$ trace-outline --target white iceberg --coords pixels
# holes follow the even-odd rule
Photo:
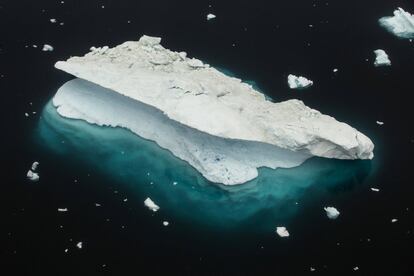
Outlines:
[[[217,17],[216,16],[216,15],[210,13],[210,14],[207,15],[207,20],[211,20]]]
[[[276,229],[276,233],[281,237],[289,237],[290,235],[287,229],[285,228],[287,227],[277,227]]]
[[[335,207],[324,207],[324,209],[326,212],[327,217],[330,219],[334,219],[339,218],[337,217],[341,214],[340,213]]]
[[[291,89],[304,89],[309,87],[313,85],[313,81],[301,76],[298,76],[290,74],[288,76],[288,84]]]
[[[159,210],[161,208],[156,204],[148,197],[144,202],[144,205],[150,209],[151,211],[155,212]]]
[[[166,226],[170,225],[169,224],[169,222],[167,221],[163,221],[163,225]]]
[[[374,51],[376,58],[374,64],[376,67],[381,66],[391,66],[391,62],[388,56],[385,51],[381,49],[378,49]]]
[[[36,171],[39,165],[39,162],[35,161],[35,163],[34,161],[31,167],[31,170],[34,171]]]
[[[402,8],[398,8],[398,9],[394,11],[394,16],[390,17],[390,16],[379,19],[379,24],[388,30],[388,31],[401,38],[405,38],[410,39],[414,38],[414,16],[408,12],[404,11]]]
[[[375,192],[379,192],[381,190],[377,188],[372,188],[374,187],[370,188],[371,190]]]
[[[58,208],[58,212],[67,212],[68,210],[68,208]]]
[[[54,47],[48,44],[44,44],[43,49],[42,47],[42,51],[53,51],[54,49]]]
[[[78,242],[76,245],[76,246],[78,249],[82,249],[83,247],[83,242]]]
[[[377,124],[381,126],[382,125],[384,125],[384,122],[380,121],[376,121]]]
[[[74,119],[79,119],[102,126],[123,127],[146,139],[152,140],[179,158],[188,162],[210,181],[230,185],[243,183],[257,177],[259,167],[288,168],[297,166],[312,156],[343,159],[372,159],[374,146],[370,139],[353,128],[306,106],[301,101],[293,100],[277,103],[267,101],[264,95],[239,79],[230,77],[196,59],[191,59],[179,52],[170,51],[160,45],[161,38],[144,36],[137,42],[126,42],[114,48],[97,48],[83,57],[74,57],[64,62],[57,62],[55,66],[79,78],[71,81],[62,86],[53,99],[53,104],[61,116]]]

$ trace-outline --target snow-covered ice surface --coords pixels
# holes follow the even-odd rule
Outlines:
[[[287,227],[277,227],[276,229],[276,233],[281,237],[289,237],[290,235],[287,229],[285,228]]]
[[[374,65],[378,67],[379,66],[391,66],[391,62],[389,58],[389,57],[385,51],[381,49],[376,49],[378,50],[374,50],[374,52],[376,56],[376,58],[374,62]]]
[[[288,76],[288,84],[291,89],[304,89],[309,87],[313,85],[313,81],[301,76],[298,76],[290,74]]]
[[[334,207],[324,207],[324,209],[328,218],[331,219],[336,219],[340,214],[340,212]]]
[[[404,11],[402,8],[398,8],[398,9],[394,11],[394,15],[381,18],[379,21],[380,25],[382,26],[390,32],[397,36],[401,38],[405,38],[410,39],[414,38],[414,16],[408,12]]]
[[[151,211],[155,212],[159,210],[160,208],[157,204],[153,203],[155,202],[151,200],[152,199],[148,197],[144,202],[144,205],[150,209]]]
[[[344,159],[372,159],[374,146],[370,139],[353,128],[306,106],[300,101],[294,100],[278,103],[267,101],[264,95],[239,79],[227,76],[197,59],[191,59],[183,52],[171,52],[160,45],[161,38],[144,36],[137,42],[126,42],[112,49],[108,47],[96,48],[83,57],[74,57],[64,62],[56,62],[56,67],[85,80],[74,80],[61,87],[53,99],[53,103],[59,114],[67,118],[80,119],[97,125],[127,128],[142,137],[152,140],[178,157],[188,162],[211,181],[226,184],[240,184],[257,177],[257,167],[286,168],[298,166],[311,156]]]

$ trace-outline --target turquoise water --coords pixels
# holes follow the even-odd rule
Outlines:
[[[79,120],[66,119],[60,116],[49,101],[42,113],[42,118],[39,122],[37,133],[38,142],[46,149],[69,161],[83,161],[97,169],[100,175],[114,180],[132,188],[136,197],[141,198],[150,197],[169,216],[194,224],[218,228],[231,228],[249,224],[249,231],[268,231],[277,225],[286,223],[303,208],[303,202],[310,200],[316,202],[334,189],[350,182],[362,185],[372,169],[370,161],[346,161],[312,158],[297,168],[276,170],[261,168],[257,178],[245,184],[234,186],[217,185],[206,180],[198,172],[185,162],[176,158],[168,151],[160,148],[154,142],[143,139],[125,129],[94,126]]]

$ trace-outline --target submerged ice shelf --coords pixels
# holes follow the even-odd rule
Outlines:
[[[69,82],[60,88],[52,101],[59,114],[67,118],[80,119],[97,125],[127,128],[141,137],[152,140],[178,157],[188,162],[210,181],[231,185],[243,183],[255,178],[258,174],[257,167],[279,168],[289,168],[299,165],[312,156],[342,159],[372,159],[374,145],[369,138],[348,125],[337,121],[333,118],[307,107],[300,101],[294,100],[278,103],[267,101],[264,95],[256,91],[249,85],[236,78],[229,77],[199,60],[188,58],[186,52],[171,52],[160,45],[161,38],[144,36],[137,42],[126,42],[112,49],[108,47],[96,48],[83,57],[74,57],[64,62],[56,62],[56,67],[79,78]]]

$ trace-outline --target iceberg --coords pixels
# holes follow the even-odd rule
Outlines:
[[[313,81],[301,76],[298,76],[290,74],[288,76],[288,84],[291,89],[304,89],[309,87],[313,85]]]
[[[42,51],[46,51],[44,52],[49,51],[53,51],[54,49],[54,47],[48,44],[44,44],[43,49],[42,47]]]
[[[326,212],[327,217],[330,219],[336,219],[340,214],[340,212],[334,207],[324,207],[324,209]]]
[[[161,147],[167,149],[177,157],[189,163],[210,181],[229,185],[240,184],[256,178],[260,167],[277,168],[289,168],[298,166],[312,156],[340,159],[372,159],[374,145],[368,137],[348,125],[308,107],[302,101],[294,100],[276,103],[266,100],[265,96],[237,78],[230,77],[194,58],[188,58],[184,52],[174,52],[160,46],[161,38],[144,36],[138,41],[128,41],[114,48],[104,47],[94,49],[83,57],[73,57],[66,61],[56,62],[56,67],[79,78],[68,82],[61,87],[53,98],[53,104],[61,116],[73,119],[80,119],[96,125],[125,128],[146,139],[154,141]]]
[[[398,8],[398,9],[394,11],[394,16],[390,16],[379,19],[380,25],[398,37],[403,38],[410,39],[414,38],[414,16],[408,12],[404,11],[402,8]]]
[[[36,173],[36,171],[39,165],[39,162],[35,161],[36,162],[33,162],[30,170],[28,170],[27,175],[26,175],[29,180],[33,182],[35,182],[39,181],[40,177],[38,173]]]
[[[374,51],[376,58],[374,64],[376,67],[381,66],[391,66],[391,62],[388,56],[385,51],[381,49],[378,49]]]

